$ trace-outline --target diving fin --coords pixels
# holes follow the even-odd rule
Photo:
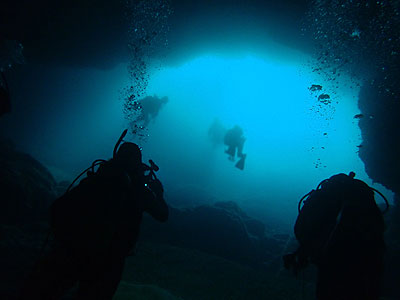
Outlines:
[[[236,163],[235,167],[241,170],[245,169],[244,168],[245,161],[246,155],[247,154],[243,154],[240,160]]]

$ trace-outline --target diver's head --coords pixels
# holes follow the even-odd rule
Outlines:
[[[142,154],[140,149],[138,145],[134,143],[128,142],[124,142],[119,148],[117,152],[116,151],[115,159],[122,164],[130,171],[138,172],[141,170],[142,162]]]

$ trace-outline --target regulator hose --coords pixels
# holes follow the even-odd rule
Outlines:
[[[102,159],[97,159],[92,163],[90,167],[87,168],[78,175],[69,186],[66,191],[66,193],[68,193],[75,183],[80,177],[91,169],[91,170],[94,174],[94,170],[95,166],[99,165],[107,161]]]
[[[386,205],[386,207],[384,211],[382,212],[383,214],[387,212],[389,210],[389,206],[390,206],[388,201],[387,199],[381,192],[374,188],[370,187],[373,191],[377,193],[383,198]]]
[[[123,139],[126,135],[128,131],[128,129],[125,129],[123,132],[115,145],[113,152],[113,157],[114,159],[118,150],[118,148],[121,143]]]

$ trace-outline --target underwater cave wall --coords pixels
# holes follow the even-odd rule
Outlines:
[[[362,86],[359,96],[359,107],[363,116],[359,123],[363,140],[359,155],[365,165],[366,171],[370,178],[376,182],[380,183],[398,195],[400,194],[400,158],[400,141],[399,136],[400,126],[400,103],[398,97],[399,93],[386,93],[380,88],[381,80],[372,80]]]
[[[398,79],[400,64],[399,48],[400,40],[398,33],[400,29],[400,8],[399,1],[379,1],[367,0],[363,1],[345,0],[336,1],[322,0],[310,0],[304,30],[306,34],[313,36],[317,51],[318,67],[322,69],[329,74],[337,74],[339,70],[347,73],[363,82],[359,96],[359,108],[361,112],[359,124],[363,141],[359,151],[359,155],[365,165],[366,172],[372,180],[381,184],[399,195],[400,186],[399,173],[399,122],[397,121],[400,111]]]

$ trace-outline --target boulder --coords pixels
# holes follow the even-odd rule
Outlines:
[[[28,154],[16,150],[11,141],[0,141],[0,221],[2,224],[23,223],[42,218],[47,215],[47,210],[50,204],[56,198],[56,181],[48,170],[38,161]]]
[[[141,236],[141,240],[166,243],[175,246],[199,250],[205,252],[238,262],[254,265],[261,265],[263,262],[271,259],[271,253],[264,247],[268,245],[267,238],[268,237],[264,236],[265,230],[264,224],[260,221],[250,218],[233,202],[218,202],[213,205],[203,205],[188,209],[177,209],[170,206],[170,216],[167,223],[158,223],[149,217],[145,217],[142,225]],[[282,249],[276,249],[275,255],[280,255]]]

